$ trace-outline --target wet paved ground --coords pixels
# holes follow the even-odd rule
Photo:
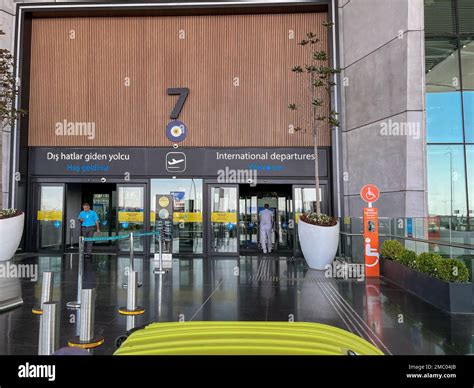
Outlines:
[[[106,342],[92,354],[112,354],[115,349],[115,340],[129,329],[155,321],[206,320],[310,321],[333,325],[350,331],[367,339],[387,354],[472,354],[474,347],[474,316],[445,314],[384,279],[363,281],[326,278],[324,272],[307,269],[303,260],[276,256],[242,256],[238,258],[215,258],[173,259],[173,270],[162,276],[152,274],[157,263],[150,259],[135,258],[134,266],[143,285],[138,291],[139,304],[145,308],[145,314],[135,317],[126,317],[118,314],[117,309],[126,305],[127,289],[122,287],[126,280],[125,273],[130,264],[129,258],[110,255],[96,255],[85,261],[84,288],[96,288],[95,332],[104,336]],[[60,347],[66,346],[68,339],[76,335],[79,326],[76,312],[66,309],[66,302],[76,300],[77,284],[77,255],[67,254],[63,256],[16,258],[14,262],[18,264],[37,264],[39,272],[37,283],[26,279],[0,279],[0,294],[6,295],[17,287],[24,302],[20,307],[0,313],[0,354],[35,355],[38,347],[39,316],[33,315],[31,310],[40,300],[42,271],[54,271],[54,285],[53,300],[61,302]]]

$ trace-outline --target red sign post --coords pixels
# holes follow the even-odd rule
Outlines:
[[[362,187],[360,194],[362,199],[368,203],[368,206],[363,209],[364,241],[365,274],[366,277],[377,277],[380,275],[379,260],[379,250],[378,227],[378,209],[372,207],[372,203],[379,199],[379,189],[374,185],[369,184]]]

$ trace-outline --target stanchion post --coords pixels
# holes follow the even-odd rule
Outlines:
[[[130,256],[129,254],[130,259],[129,272],[130,274],[130,271],[134,271],[134,233],[130,233]],[[128,286],[127,282],[124,282],[122,285],[123,288],[127,288]],[[141,287],[142,285],[139,281],[136,286]],[[140,236],[140,232],[138,235]]]
[[[128,278],[127,298],[127,302],[126,307],[122,307],[118,310],[120,314],[125,315],[138,315],[143,314],[145,310],[137,305],[137,299],[138,277],[138,272],[134,271],[129,271]]]
[[[95,307],[95,303],[96,293],[95,289],[83,289],[82,291],[81,300],[79,330],[79,336],[69,340],[68,345],[75,347],[80,347],[85,349],[89,349],[97,347],[103,344],[104,338],[100,336],[95,336],[94,333]]]
[[[32,310],[33,314],[41,315],[43,312],[43,308],[42,306],[44,303],[52,301],[54,272],[48,271],[44,271],[42,279],[42,286],[40,303],[39,307],[34,307]]]
[[[74,232],[72,231],[75,229],[71,228],[71,224],[69,228],[70,234],[70,247],[72,250],[74,246],[73,243]],[[75,223],[75,220],[74,221]]]
[[[163,259],[162,254],[163,256],[162,249],[162,234],[160,230],[159,235],[159,268],[157,271],[155,268],[154,273],[155,274],[164,274],[165,272],[163,269],[163,265],[162,261]]]
[[[59,303],[49,301],[42,304],[43,313],[40,319],[39,339],[38,348],[38,355],[51,355],[58,349],[59,345]]]
[[[133,233],[134,232],[130,233],[130,264],[129,271],[133,271],[134,269],[134,238]]]
[[[82,293],[83,300],[82,301],[80,321],[80,333],[79,337],[80,341],[85,342],[89,342],[93,339],[94,335],[94,329],[95,307],[95,289],[85,289]]]
[[[80,308],[81,304],[82,284],[83,273],[84,263],[84,237],[80,235],[79,240],[79,259],[78,266],[77,297],[76,301],[71,301],[66,304],[67,308],[72,309],[76,309]]]
[[[127,290],[127,309],[130,310],[135,310],[137,306],[137,288],[138,274],[137,272],[132,270],[133,271],[129,271],[128,282],[129,286]]]

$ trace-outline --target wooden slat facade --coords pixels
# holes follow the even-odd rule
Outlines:
[[[229,15],[175,17],[118,17],[33,19],[32,30],[29,123],[29,146],[170,146],[164,130],[177,97],[167,96],[166,89],[172,87],[189,87],[190,93],[179,118],[189,127],[189,135],[181,145],[191,147],[312,146],[311,131],[289,134],[289,124],[301,125],[300,115],[309,116],[309,110],[293,112],[287,108],[289,102],[304,102],[307,97],[304,83],[290,70],[293,65],[308,62],[309,51],[296,44],[309,30],[315,32],[321,39],[320,48],[327,49],[327,32],[321,23],[328,18],[326,13],[298,13],[292,14]],[[96,139],[90,140],[85,137],[55,135],[55,123],[64,121],[73,122],[95,122]],[[331,145],[329,128],[320,130],[320,145]],[[239,77],[239,86],[233,85],[234,77]],[[290,30],[294,31],[296,39],[289,39]],[[184,39],[180,39],[180,31],[185,33]],[[127,76],[131,85],[125,86]],[[75,40],[69,37],[74,30]]]

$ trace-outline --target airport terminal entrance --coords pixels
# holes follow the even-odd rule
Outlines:
[[[37,182],[32,185],[33,200],[31,204],[31,213],[37,216],[29,220],[33,238],[29,239],[30,249],[34,251],[77,251],[81,227],[78,216],[84,202],[89,203],[92,210],[96,212],[99,218],[100,233],[95,233],[94,237],[111,237],[132,232],[141,232],[145,230],[145,226],[148,219],[145,212],[146,184],[94,183],[49,183]],[[93,252],[97,253],[116,252],[129,252],[129,243],[127,239],[116,241],[105,240],[93,242]],[[135,248],[135,252],[143,252],[146,239],[138,239]]]
[[[174,196],[173,205],[173,254],[234,255],[253,255],[263,251],[261,246],[259,213],[267,203],[274,214],[271,236],[272,250],[275,254],[301,256],[298,240],[298,219],[300,214],[315,207],[315,189],[310,180],[290,183],[267,182],[252,186],[248,184],[221,184],[211,180],[203,183],[198,179],[192,184],[184,180],[153,179],[149,189],[146,181],[126,184],[113,182],[96,183],[84,182],[51,183],[47,182],[32,182],[32,200],[29,213],[36,216],[29,218],[29,250],[47,252],[58,251],[77,252],[80,230],[80,224],[77,218],[84,202],[88,202],[100,218],[100,233],[96,233],[94,237],[113,237],[124,234],[143,232],[154,229],[155,217],[153,203],[157,193],[169,193]],[[104,239],[93,243],[93,253],[127,253],[130,248],[128,239]],[[321,183],[322,212],[329,213],[330,207],[327,180]],[[147,237],[136,240],[134,249],[137,253],[154,251]]]
[[[316,192],[313,184],[304,184],[264,183],[253,187],[248,184],[208,184],[208,218],[207,235],[208,253],[215,255],[252,255],[263,251],[261,246],[259,213],[267,203],[273,212],[272,245],[272,252],[297,256],[301,255],[298,239],[298,218],[303,212],[315,209]],[[328,213],[330,208],[327,182],[323,181],[320,188],[322,213]]]
[[[77,218],[77,215],[82,207],[82,203],[86,202],[90,204],[91,209],[96,212],[99,218],[100,229],[100,233],[96,233],[94,237],[110,237],[116,235],[117,231],[117,185],[112,183],[75,183],[67,185],[67,218],[70,223],[72,219]],[[68,232],[66,236],[66,249],[73,247],[77,248],[78,242],[79,230],[74,230],[80,227],[76,220],[77,228],[71,229],[69,224]],[[93,243],[93,247],[94,251],[106,251],[115,248],[115,243],[109,240],[102,241],[97,241]]]
[[[264,209],[264,205],[268,204],[274,215],[274,222],[272,232],[272,244],[274,252],[287,253],[293,253],[294,241],[292,185],[278,184],[263,184],[255,187],[248,185],[241,185],[239,192],[239,242],[241,254],[251,254],[261,249],[260,243],[259,212]]]

